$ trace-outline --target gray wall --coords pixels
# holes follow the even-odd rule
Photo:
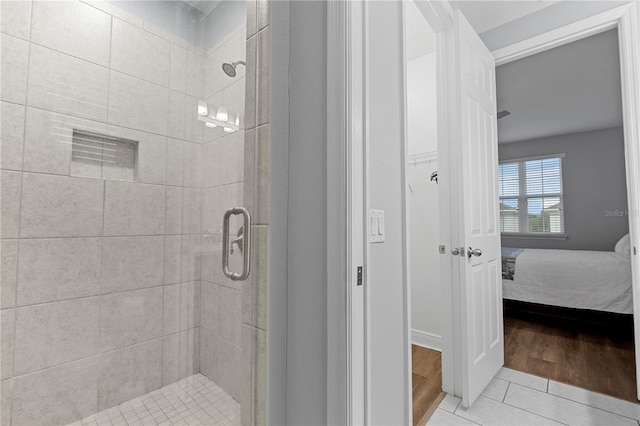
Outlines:
[[[326,149],[326,101],[327,87],[326,76],[327,6],[326,2],[304,1],[294,1],[290,3],[289,80],[289,156],[288,231],[287,372],[287,410],[286,425],[326,425],[327,391],[326,381],[327,365],[327,252]],[[288,90],[281,84],[273,90]]]
[[[623,131],[622,127],[612,128],[499,145],[499,161],[556,153],[566,153],[563,163],[564,212],[566,240],[528,239],[522,238],[502,237],[502,245],[512,247],[612,251],[617,241],[628,232],[628,218],[624,216],[608,216],[605,211],[626,211],[627,207]]]

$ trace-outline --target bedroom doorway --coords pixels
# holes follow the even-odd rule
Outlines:
[[[505,367],[550,379],[551,383],[562,383],[637,403],[637,390],[634,346],[632,274],[627,178],[625,167],[625,138],[622,107],[618,31],[614,28],[498,66],[496,72],[499,162],[498,176],[502,254],[505,354]]]

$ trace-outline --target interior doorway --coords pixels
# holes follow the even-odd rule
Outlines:
[[[502,243],[502,282],[504,305],[505,367],[630,401],[637,401],[634,356],[632,279],[627,194],[624,135],[620,80],[620,62],[617,28],[591,36],[496,67],[499,157],[498,177]]]
[[[410,231],[408,236],[409,256],[409,275],[411,286],[411,341],[413,413],[413,424],[424,424],[444,396],[441,388],[442,380],[441,355],[441,330],[442,312],[439,305],[440,295],[439,256],[435,247],[439,238],[438,183],[436,66],[436,36],[414,2],[409,0],[405,5],[405,29],[406,124],[407,138],[406,142],[407,164],[405,169],[407,188],[405,213]]]

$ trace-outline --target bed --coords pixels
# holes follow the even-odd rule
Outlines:
[[[594,310],[625,314],[633,313],[631,278],[630,246],[619,243],[629,239],[627,234],[616,246],[616,250],[612,252],[568,250],[502,248],[503,299],[572,308]]]

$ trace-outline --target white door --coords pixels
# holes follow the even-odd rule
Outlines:
[[[495,78],[495,63],[492,55],[461,13],[456,11],[452,30],[455,48],[456,94],[454,114],[459,118],[457,129],[452,135],[453,152],[458,154],[456,161],[458,200],[458,235],[460,255],[459,261],[461,322],[462,388],[463,406],[468,407],[473,403],[502,366],[504,362],[499,211],[497,188],[497,169],[498,165]]]

